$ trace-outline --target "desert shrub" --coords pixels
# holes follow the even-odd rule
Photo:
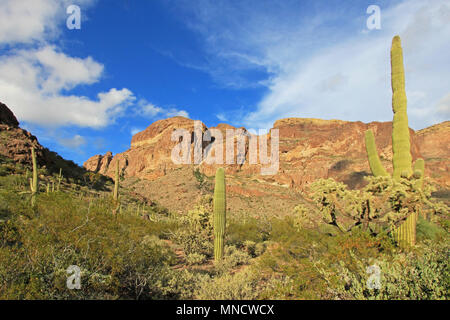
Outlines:
[[[328,267],[332,270],[337,261],[351,262],[350,253],[354,251],[365,257],[379,258],[384,256],[389,257],[395,248],[390,238],[383,233],[375,237],[368,233],[363,231],[348,233],[341,233],[333,237],[318,230],[310,229],[299,229],[293,224],[294,217],[286,217],[282,219],[273,219],[272,224],[272,230],[266,251],[251,264],[251,268],[258,271],[262,278],[266,278],[273,282],[275,289],[264,291],[261,297],[269,299],[273,297],[279,299],[326,299],[329,285],[319,270],[322,265]],[[276,290],[276,284],[287,280],[290,284],[281,291]]]
[[[245,250],[249,256],[253,257],[254,258],[263,254],[266,249],[267,245],[267,242],[268,241],[255,243],[255,242],[250,240],[246,240],[243,244],[243,250]]]
[[[198,299],[207,300],[248,300],[255,299],[258,294],[258,284],[259,280],[256,274],[248,270],[245,270],[235,274],[225,273],[220,276],[211,278],[204,278],[201,286],[197,289],[196,296]]]
[[[200,289],[202,285],[210,280],[210,276],[206,274],[200,273],[195,273],[185,269],[181,270],[176,270],[168,269],[156,284],[162,294],[163,297],[167,299],[192,299],[196,298],[196,294]]]
[[[224,252],[224,256],[222,260],[216,263],[215,268],[217,274],[224,274],[231,271],[235,268],[249,263],[250,258],[249,254],[245,251],[237,249],[235,246],[226,246]]]
[[[371,261],[352,253],[352,267],[340,260],[335,269],[325,268],[320,271],[329,284],[328,292],[331,298],[338,299],[383,299],[387,300],[400,299],[448,299],[450,290],[449,246],[445,242],[439,243],[432,243],[428,241],[423,245],[419,246],[416,252],[403,252],[393,256],[392,260],[379,260]],[[379,288],[369,288],[367,282],[370,276],[366,268],[375,263],[381,271],[380,276]]]
[[[186,255],[195,254],[203,255],[207,257],[211,257],[213,253],[213,235],[212,212],[212,199],[211,195],[206,197],[203,197],[193,210],[191,210],[186,214],[179,217],[178,226],[177,230],[174,232],[173,239],[176,243],[182,247],[184,252]]]
[[[346,232],[356,229],[363,229],[375,234],[386,231],[398,226],[414,211],[424,216],[443,215],[448,215],[449,209],[444,203],[432,201],[431,196],[432,188],[427,183],[420,189],[415,179],[405,179],[401,178],[399,182],[389,177],[367,177],[368,184],[362,190],[349,190],[345,184],[329,179],[319,179],[311,184],[309,192],[310,203],[308,205],[302,204],[295,208],[296,220],[296,226],[301,227],[317,226],[318,219],[342,232]]]
[[[422,241],[427,239],[430,240],[437,240],[446,236],[448,234],[447,233],[443,228],[438,225],[431,222],[421,217],[420,216],[417,222],[416,231],[417,242],[418,241]]]
[[[204,263],[207,259],[208,258],[204,255],[196,253],[191,253],[186,256],[186,263],[189,265],[199,265]]]
[[[120,298],[127,299],[164,297],[164,293],[158,285],[158,281],[167,274],[167,270],[175,261],[175,254],[169,246],[155,236],[151,236],[147,224],[137,217],[111,214],[112,205],[109,201],[97,199],[88,202],[63,193],[57,193],[38,197],[36,213],[25,212],[29,215],[19,215],[21,203],[29,202],[16,196],[17,202],[8,201],[8,210],[17,208],[14,214],[10,214],[6,223],[2,223],[2,240],[0,244],[0,297],[6,299],[89,299]],[[69,290],[66,286],[67,275],[66,270],[69,265],[78,265],[81,270],[81,290]]]
[[[243,246],[246,241],[252,241],[256,243],[264,241],[268,239],[268,235],[271,227],[269,223],[265,223],[253,217],[246,217],[244,221],[239,217],[233,217],[227,220],[226,238],[226,242],[231,245],[234,245],[238,247]]]

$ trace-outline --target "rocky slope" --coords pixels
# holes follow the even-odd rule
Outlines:
[[[0,102],[0,155],[11,159],[18,163],[26,165],[31,165],[31,148],[35,147],[37,160],[39,167],[45,168],[51,172],[59,172],[59,168],[63,169],[65,176],[75,177],[80,178],[87,170],[78,166],[73,162],[64,159],[57,154],[42,146],[36,137],[29,132],[19,127],[19,122],[10,109],[4,104]]]
[[[361,186],[364,182],[363,177],[370,174],[364,143],[364,133],[368,128],[373,130],[381,160],[388,171],[392,171],[392,145],[391,140],[392,122],[375,122],[369,123],[329,120],[293,118],[275,121],[274,128],[279,130],[280,150],[280,169],[274,176],[264,176],[260,174],[261,165],[249,165],[249,142],[247,138],[243,154],[245,161],[242,165],[234,164],[225,166],[227,173],[236,176],[256,179],[296,189],[303,190],[314,179],[331,177],[344,182],[353,188]],[[113,157],[110,152],[104,156],[98,155],[89,159],[84,165],[88,170],[97,171],[113,177],[115,162],[119,161],[124,176],[153,180],[168,174],[168,172],[187,165],[175,165],[171,159],[171,151],[178,141],[171,141],[171,134],[175,129],[184,128],[194,137],[194,121],[183,117],[176,117],[155,122],[143,131],[133,136],[130,149]],[[448,147],[450,138],[449,121],[417,132],[411,129],[411,151],[414,160],[420,157],[425,158],[428,176],[445,188],[450,188],[449,162],[450,152]],[[203,161],[198,167],[200,171],[208,176],[212,176],[219,165],[207,164]],[[237,142],[239,134],[246,135],[246,131],[243,127],[241,132],[234,135],[233,140],[235,163],[238,151]],[[222,124],[213,129],[221,130],[224,140],[226,136],[226,129],[235,129],[231,126]],[[203,150],[213,147],[216,142],[204,142]],[[190,145],[192,153],[194,142],[193,137]],[[202,123],[202,131],[206,131],[206,126]],[[224,142],[224,152],[226,147]]]
[[[13,159],[16,162],[24,164],[31,164],[31,157],[30,150],[33,146],[36,150],[38,160],[41,165],[45,165],[50,160],[46,151],[45,148],[40,145],[36,137],[27,131],[20,128],[19,126],[19,122],[9,108],[4,104],[0,102],[0,155]]]

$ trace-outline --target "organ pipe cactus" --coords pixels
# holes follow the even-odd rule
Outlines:
[[[398,181],[401,178],[414,178],[419,179],[418,184],[420,188],[423,182],[424,164],[424,160],[420,159],[416,160],[415,167],[416,172],[413,176],[412,163],[412,158],[410,150],[410,138],[407,113],[407,101],[405,89],[405,80],[402,50],[400,36],[395,36],[392,41],[391,54],[391,68],[392,102],[392,107],[394,115],[392,124],[393,128],[392,133],[393,165],[393,178]],[[400,226],[393,231],[394,237],[401,246],[415,244],[415,233],[417,217],[417,213],[412,213]],[[388,174],[382,165],[376,151],[375,141],[372,130],[368,130],[365,134],[366,149],[368,156],[369,165],[374,176],[387,176]]]
[[[32,207],[34,207],[36,203],[36,198],[39,190],[38,189],[38,171],[37,164],[36,155],[34,147],[32,147],[31,152],[32,156],[32,160],[33,172],[32,178],[30,178],[31,199],[31,203]]]
[[[223,168],[218,168],[216,172],[215,180],[214,199],[214,257],[216,262],[220,261],[223,257],[224,245],[224,239],[226,223],[226,197],[225,174]]]

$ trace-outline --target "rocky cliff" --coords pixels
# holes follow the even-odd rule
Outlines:
[[[18,121],[11,110],[4,104],[0,102],[0,155],[11,159],[20,164],[28,165],[32,165],[31,154],[32,146],[36,152],[37,161],[40,167],[44,167],[51,172],[59,172],[59,168],[63,169],[65,177],[81,177],[87,170],[78,166],[74,162],[63,159],[56,153],[51,151],[40,144],[37,138],[29,132],[21,128]]]
[[[361,186],[364,182],[363,177],[370,174],[364,142],[364,133],[368,128],[373,130],[381,160],[388,171],[392,171],[392,144],[391,140],[392,122],[376,122],[368,123],[331,120],[289,118],[276,121],[273,128],[279,130],[279,148],[280,166],[278,172],[272,176],[262,176],[260,170],[264,165],[249,164],[249,134],[245,128],[232,132],[229,147],[234,147],[234,164],[220,165],[225,167],[228,174],[262,180],[283,186],[302,190],[314,179],[331,177],[345,183],[353,188]],[[174,164],[171,158],[172,149],[181,141],[172,141],[171,136],[174,130],[183,128],[188,131],[191,137],[190,146],[192,160],[194,143],[194,121],[183,117],[175,117],[155,122],[143,131],[133,136],[130,149],[113,157],[110,153],[94,156],[84,163],[86,169],[100,172],[112,177],[114,173],[115,162],[120,160],[120,166],[125,176],[154,180],[178,168],[187,166]],[[449,162],[450,158],[449,144],[450,134],[450,122],[446,122],[416,132],[410,128],[411,140],[411,152],[414,160],[422,156],[426,161],[427,175],[444,188],[450,188]],[[204,162],[198,165],[190,164],[208,176],[212,176],[219,165]],[[221,132],[224,139],[223,152],[223,160],[227,160],[225,154],[227,129],[237,129],[225,123],[213,128]],[[210,156],[217,152],[216,143],[212,137],[211,142],[202,142],[202,151]],[[238,157],[244,157],[245,163],[236,164]],[[238,141],[245,141],[243,148],[238,148]],[[203,123],[200,131],[205,132],[207,128]],[[270,152],[270,137],[267,148]]]

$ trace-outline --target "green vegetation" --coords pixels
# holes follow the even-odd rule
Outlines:
[[[216,262],[220,261],[223,256],[224,245],[224,241],[226,222],[226,196],[225,177],[224,168],[218,168],[216,174],[215,180],[214,199],[214,255]]]
[[[119,164],[117,160],[114,181],[97,173],[88,172],[46,150],[52,166],[38,168],[35,150],[32,149],[32,168],[25,167],[0,155],[0,299],[317,299],[449,299],[450,291],[450,209],[441,199],[448,199],[448,191],[435,191],[424,175],[424,161],[420,159],[411,167],[400,40],[395,37],[391,53],[394,118],[393,142],[394,146],[394,178],[387,174],[378,157],[372,131],[366,132],[366,146],[373,177],[365,177],[366,186],[356,190],[332,179],[320,179],[311,183],[295,210],[279,216],[270,216],[262,212],[254,215],[238,210],[227,210],[225,177],[224,168],[217,169],[214,192],[204,187],[206,179],[197,168],[193,173],[200,186],[198,203],[191,209],[178,213],[170,212],[153,201],[133,191],[133,183],[120,185]],[[67,288],[69,266],[76,266],[81,270],[80,289]],[[339,171],[351,163],[346,160],[340,160],[333,169]],[[356,172],[358,180],[364,177]]]
[[[328,180],[315,182],[310,199],[298,207],[296,212],[283,218],[269,217],[265,219],[244,214],[228,215],[222,260],[214,262],[214,198],[212,194],[203,196],[195,208],[183,214],[173,214],[155,204],[149,205],[134,199],[125,187],[121,193],[122,213],[112,214],[115,204],[109,195],[114,186],[111,181],[97,190],[87,186],[62,184],[59,192],[42,193],[36,199],[35,209],[30,206],[27,178],[27,169],[2,158],[0,162],[0,274],[0,298],[7,299],[449,299],[450,281],[448,231],[449,208],[431,197],[432,189],[426,185],[419,193],[408,178],[398,182],[387,177],[369,178],[369,185],[360,191],[346,189],[344,185]],[[420,206],[428,219],[419,218],[417,230],[417,247],[400,249],[385,231],[393,220],[377,223],[400,207]],[[81,289],[67,289],[67,267],[75,265],[81,269]],[[366,269],[375,263],[381,270],[381,289],[368,289],[367,282],[370,276]],[[51,181],[55,176],[40,174],[42,182]],[[369,223],[365,223],[365,213],[369,212]],[[364,207],[368,200],[372,211]],[[386,194],[392,195],[383,203]]]
[[[391,80],[393,97],[392,98],[392,107],[394,114],[392,125],[393,171],[392,178],[398,181],[404,178],[417,179],[416,186],[420,188],[423,186],[424,166],[424,160],[420,159],[416,160],[413,173],[412,166],[412,158],[410,150],[410,138],[407,113],[407,101],[405,87],[405,80],[403,60],[403,54],[400,37],[396,36],[392,39],[391,54]],[[415,245],[416,239],[416,224],[418,217],[418,211],[409,211],[407,216],[402,224],[392,231],[393,235],[400,246],[410,246]],[[374,136],[372,130],[367,130],[365,136],[366,148],[370,167],[374,176],[387,176],[389,175],[382,165],[377,153]]]

